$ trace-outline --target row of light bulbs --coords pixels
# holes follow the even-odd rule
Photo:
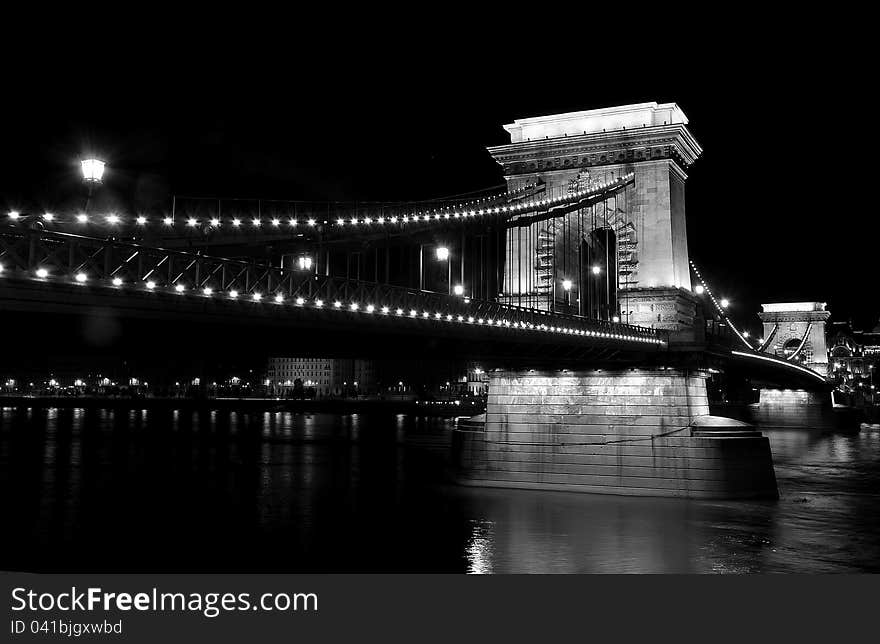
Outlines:
[[[748,332],[740,332],[732,322],[727,315],[726,310],[729,305],[729,300],[724,298],[717,300],[693,261],[689,260],[692,269],[701,283],[695,287],[695,292],[698,294],[706,293],[713,303],[716,309],[730,327],[740,339],[749,349],[754,349],[748,340]],[[761,344],[761,340],[757,340],[759,349]]]
[[[483,200],[459,205],[451,211],[423,211],[406,215],[385,217],[343,218],[336,219],[335,224],[340,227],[345,225],[398,224],[456,219],[465,219],[480,216],[498,214],[514,214],[546,206],[553,206],[580,199],[628,182],[635,175],[631,173],[611,182],[604,182],[592,188],[557,197],[526,201],[517,204],[491,207],[479,207]],[[295,227],[302,225],[313,227],[319,222],[313,218],[302,220],[291,218],[283,220],[277,217],[267,220],[260,218],[254,218],[247,221],[241,218],[233,218],[227,221],[217,217],[204,221],[194,217],[186,217],[184,224],[189,227],[196,227],[204,223],[216,228],[229,224],[235,229],[247,225],[256,228],[265,225],[280,227],[284,225]],[[103,222],[110,225],[118,225],[124,223],[122,216],[113,213],[103,216]],[[157,219],[139,215],[134,220],[135,224],[141,226],[155,223]],[[83,225],[96,222],[84,213],[80,213],[74,217],[76,223]],[[9,211],[8,216],[13,222],[30,216],[17,211]],[[40,218],[46,222],[60,221],[55,214],[46,212]],[[178,222],[174,217],[166,216],[160,219],[165,226],[173,226]]]
[[[442,321],[453,323],[461,323],[491,327],[501,327],[578,336],[601,338],[655,344],[662,344],[659,338],[643,337],[622,333],[598,331],[561,326],[553,326],[523,321],[511,321],[501,318],[495,319],[439,312],[419,311],[415,309],[405,310],[401,308],[392,309],[388,306],[377,306],[371,303],[363,305],[355,300],[346,304],[339,300],[330,303],[318,298],[310,300],[300,296],[293,300],[296,306],[371,314],[378,314],[403,318]],[[203,296],[209,297],[222,294],[232,300],[238,300],[242,294],[236,290],[216,292],[211,286],[205,286],[200,291]],[[74,274],[73,279],[80,284],[84,284],[90,280],[88,274],[81,271]],[[146,279],[143,286],[149,291],[157,291],[159,284],[154,280]],[[49,270],[41,267],[34,272],[38,279],[50,278]],[[127,283],[119,277],[115,277],[110,281],[114,287],[123,288]],[[272,298],[276,304],[285,304],[286,298],[282,293],[276,293]],[[172,287],[176,293],[183,294],[188,290],[184,284],[178,283]],[[250,294],[251,301],[260,302],[264,300],[263,293],[255,292]]]

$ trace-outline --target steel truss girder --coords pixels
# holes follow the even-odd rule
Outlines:
[[[589,335],[601,341],[621,341],[650,340],[664,339],[657,330],[560,313],[553,313],[481,300],[470,300],[456,296],[346,278],[316,275],[310,271],[277,268],[270,265],[139,245],[127,242],[89,238],[66,233],[7,228],[0,230],[0,263],[4,270],[4,279],[17,276],[31,278],[39,268],[47,269],[50,279],[67,278],[72,280],[77,273],[84,272],[89,283],[109,286],[116,277],[128,285],[153,282],[156,289],[172,289],[181,284],[186,291],[209,288],[220,294],[279,296],[313,307],[356,307],[361,311],[371,304],[376,313],[423,319],[463,322],[476,325],[554,331],[573,340],[580,335]]]

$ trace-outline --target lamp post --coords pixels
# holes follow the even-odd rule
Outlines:
[[[88,195],[86,204],[85,213],[88,214],[90,203],[95,187],[101,184],[103,175],[105,170],[105,162],[95,158],[88,158],[81,160],[81,169],[84,180],[88,188]]]
[[[570,300],[571,290],[573,285],[572,280],[568,279],[564,279],[562,282],[562,286],[565,293],[566,299],[566,306],[567,308],[566,312],[570,314],[570,307],[571,305]]]
[[[451,278],[452,264],[450,260],[450,252],[448,248],[444,246],[438,246],[435,250],[435,254],[438,261],[443,261],[447,262],[447,293],[452,296],[452,285]]]
[[[435,256],[438,261],[447,261],[447,294],[453,295],[453,290],[451,278],[451,273],[452,269],[451,265],[449,248],[445,246],[439,246],[435,248]],[[424,248],[425,244],[420,244],[419,249],[419,290],[422,291],[426,290],[424,271]]]

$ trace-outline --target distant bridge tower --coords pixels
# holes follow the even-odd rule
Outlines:
[[[763,312],[758,314],[764,326],[764,341],[761,348],[765,352],[797,362],[819,373],[824,376],[828,376],[828,357],[825,326],[830,314],[825,308],[825,303],[817,302],[794,302],[792,303],[771,303],[762,305]]]
[[[591,183],[614,180],[632,171],[636,182],[621,195],[595,207],[588,213],[576,212],[529,226],[525,245],[520,231],[508,230],[502,301],[555,310],[565,310],[609,318],[620,314],[621,321],[683,332],[692,327],[697,305],[691,290],[685,216],[685,171],[703,152],[687,127],[688,119],[676,103],[646,103],[522,119],[504,126],[511,136],[511,143],[488,149],[502,167],[511,190],[542,180],[550,195],[563,195],[568,190],[587,188]],[[598,307],[585,312],[571,304],[590,297],[591,273],[605,276],[608,293]],[[572,230],[580,231],[580,239],[572,239]],[[586,231],[580,224],[589,221]]]

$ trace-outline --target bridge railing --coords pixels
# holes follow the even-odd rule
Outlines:
[[[151,247],[123,241],[91,238],[66,233],[8,228],[0,231],[0,278],[12,277],[113,287],[129,286],[181,294],[195,291],[207,295],[273,300],[305,307],[328,308],[481,325],[543,330],[567,334],[658,343],[667,339],[656,329],[539,310],[373,282],[316,274],[312,271],[277,267],[268,264]]]

